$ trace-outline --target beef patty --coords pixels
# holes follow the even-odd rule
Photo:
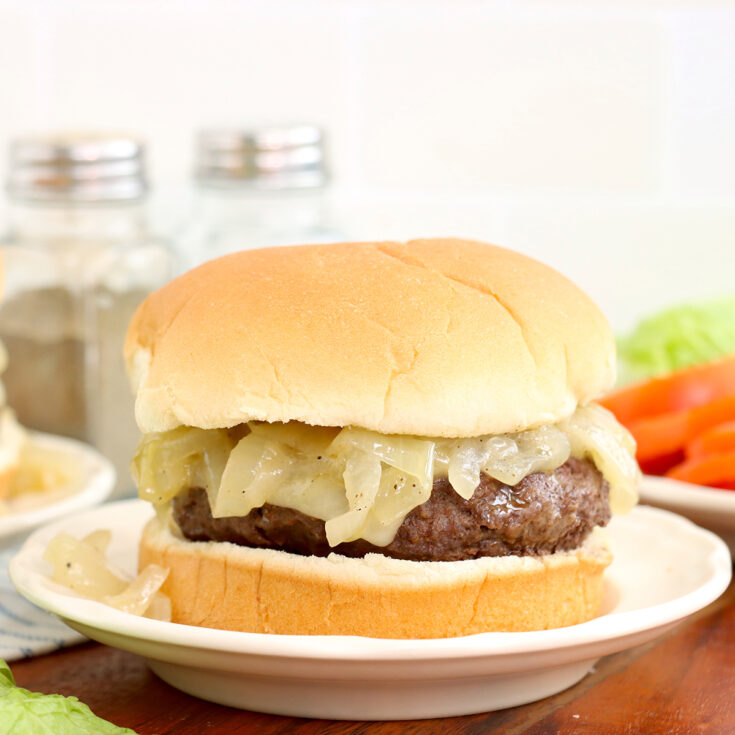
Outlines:
[[[481,474],[481,483],[470,500],[463,500],[444,478],[435,479],[429,500],[411,511],[404,520],[392,542],[384,547],[377,547],[361,539],[331,547],[327,543],[323,521],[294,510],[268,504],[253,510],[245,517],[213,518],[205,490],[193,487],[179,494],[173,501],[174,518],[186,538],[197,541],[225,541],[244,546],[275,549],[303,555],[325,556],[333,552],[358,559],[368,553],[378,553],[394,558],[422,561],[454,561],[489,556],[546,554],[578,547],[596,525],[604,526],[610,517],[608,484],[591,462],[572,458],[552,473],[533,473],[513,487]]]

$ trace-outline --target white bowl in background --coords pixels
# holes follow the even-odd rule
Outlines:
[[[645,475],[641,484],[640,493],[641,502],[678,513],[699,525],[719,535],[727,544],[734,559],[735,557],[735,491],[691,484],[663,477]]]
[[[101,503],[109,497],[115,485],[115,472],[111,463],[94,448],[77,440],[38,432],[29,432],[29,441],[39,453],[48,453],[50,458],[55,458],[73,468],[73,476],[61,486],[50,488],[42,492],[34,492],[19,496],[4,503],[4,511],[0,516],[0,547],[6,547],[18,542],[21,535],[52,520]]]

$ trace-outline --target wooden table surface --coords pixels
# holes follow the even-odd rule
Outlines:
[[[18,684],[34,691],[55,692],[77,696],[101,716],[144,735],[236,735],[242,733],[317,735],[370,735],[425,734],[478,735],[482,733],[541,735],[580,733],[585,735],[646,734],[735,733],[735,582],[720,599],[660,639],[631,650],[601,659],[592,672],[574,687],[542,701],[507,710],[464,717],[413,722],[358,723],[305,720],[246,712],[200,701],[170,687],[154,676],[138,656],[93,643],[11,665]]]

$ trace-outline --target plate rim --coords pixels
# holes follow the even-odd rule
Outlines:
[[[129,513],[149,514],[150,505],[134,499],[108,504],[56,520],[32,533],[10,563],[10,577],[19,593],[60,618],[115,635],[176,647],[241,655],[304,660],[383,661],[419,660],[516,656],[555,649],[571,649],[638,635],[677,623],[718,598],[730,583],[732,571],[730,555],[726,545],[719,537],[672,512],[646,506],[637,506],[631,513],[652,516],[679,526],[684,532],[697,534],[709,544],[705,557],[708,568],[708,579],[700,586],[679,597],[641,609],[609,613],[577,625],[548,630],[513,633],[489,632],[454,638],[409,640],[405,639],[380,639],[356,636],[314,636],[254,633],[213,629],[154,620],[118,611],[101,603],[62,593],[50,588],[33,566],[39,557],[38,546],[80,515],[108,515],[122,523],[121,506]]]
[[[677,508],[705,513],[721,513],[731,517],[735,528],[735,490],[722,489],[685,482],[661,476],[649,475],[644,475],[640,487],[640,502],[653,502],[672,508]]]

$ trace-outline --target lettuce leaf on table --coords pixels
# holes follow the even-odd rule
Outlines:
[[[16,735],[137,735],[133,730],[119,727],[94,715],[87,705],[83,704],[76,697],[67,697],[57,694],[49,695],[31,692],[15,685],[14,679],[8,665],[0,659],[0,732]]]

